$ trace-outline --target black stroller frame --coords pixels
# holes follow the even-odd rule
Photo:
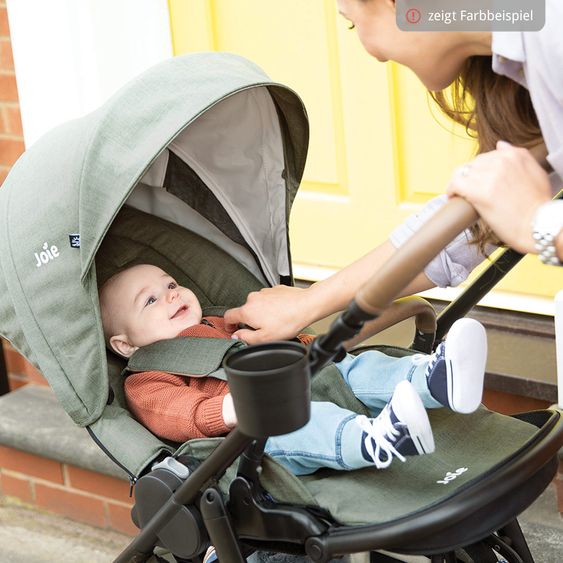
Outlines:
[[[139,534],[117,558],[116,563],[147,561],[153,554],[154,546],[163,544],[174,553],[178,562],[201,563],[203,551],[212,544],[221,563],[242,563],[247,555],[258,549],[294,554],[306,554],[312,561],[327,562],[336,557],[352,553],[371,552],[371,563],[399,560],[373,551],[382,550],[429,556],[433,563],[467,561],[458,557],[461,548],[472,561],[482,563],[497,562],[497,553],[510,563],[533,563],[533,559],[515,516],[529,506],[553,479],[558,467],[557,453],[563,442],[561,414],[557,409],[520,414],[515,416],[540,428],[525,452],[477,482],[471,482],[437,505],[385,524],[353,526],[339,526],[326,511],[276,503],[263,488],[259,480],[261,459],[269,429],[266,417],[265,427],[242,423],[183,481],[168,471],[154,470],[155,489],[148,487],[146,498],[138,498],[132,513],[135,521],[143,511],[150,513]],[[315,340],[300,371],[307,379],[328,362],[343,356],[343,343],[358,333],[367,321],[376,318],[395,297],[393,288],[405,287],[444,244],[476,220],[476,213],[465,201],[453,199],[420,232],[416,242],[410,242],[362,288],[348,308],[333,324],[328,333]],[[521,254],[508,249],[454,302],[438,318],[436,336],[439,342],[456,318],[462,316],[522,258]],[[216,485],[225,472],[239,458],[238,473],[230,485],[228,500],[224,500]],[[267,345],[250,346],[233,354],[252,357],[258,349],[264,358],[264,349],[279,350],[286,343],[272,343]],[[417,331],[413,347],[422,351],[431,351],[434,337]],[[282,434],[303,425],[302,417],[289,414]],[[251,371],[255,374],[268,369],[268,360],[252,361]],[[169,499],[156,505],[151,492],[164,489]],[[226,367],[230,380],[243,363],[230,370]],[[173,546],[162,539],[174,536]],[[392,274],[395,283],[387,283]]]

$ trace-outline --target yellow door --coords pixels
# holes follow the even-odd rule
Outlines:
[[[310,150],[303,183],[293,209],[291,224],[292,253],[297,275],[316,279],[344,266],[386,239],[391,230],[430,198],[443,192],[453,168],[468,159],[474,151],[474,145],[464,132],[440,116],[415,76],[408,70],[392,64],[381,64],[365,53],[354,32],[347,29],[347,23],[338,16],[334,0],[235,0],[169,0],[174,50],[175,54],[206,50],[235,52],[256,62],[275,80],[292,87],[303,99],[309,115],[311,130]],[[551,298],[563,285],[563,269],[542,267],[535,257],[529,257],[498,287],[501,294]],[[507,304],[517,309],[519,303],[513,299]]]

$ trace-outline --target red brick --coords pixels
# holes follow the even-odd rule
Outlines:
[[[0,138],[0,164],[10,166],[14,164],[15,162],[24,151],[25,147],[23,141],[19,140],[13,139]]]
[[[25,375],[26,366],[27,362],[24,357],[12,348],[4,347],[4,354],[6,362],[7,371],[14,374]]]
[[[9,168],[7,167],[0,166],[0,186],[2,185],[7,176],[9,172]]]
[[[18,102],[18,96],[16,80],[14,73],[8,72],[0,72],[0,100],[7,101]]]
[[[3,8],[0,8],[0,36],[3,36],[8,37],[9,35],[9,26],[8,19],[7,10],[5,7],[1,7]]]
[[[483,404],[489,409],[499,413],[508,415],[521,412],[547,408],[550,404],[549,402],[521,396],[494,390],[485,389],[483,395]]]
[[[0,467],[57,483],[63,484],[63,478],[62,467],[60,463],[15,449],[3,446],[0,446]]]
[[[122,502],[128,504],[132,504],[133,500],[129,497],[130,486],[129,482],[79,468],[75,466],[67,465],[66,468],[67,480],[67,484],[74,488],[83,490],[116,501]]]
[[[42,385],[48,385],[47,381],[41,372],[30,363],[26,360],[25,374],[28,378],[30,382],[35,384]]]
[[[61,487],[51,486],[41,483],[35,483],[35,488],[36,504],[41,507],[69,518],[102,528],[106,527],[106,521],[104,504],[102,500],[93,497],[89,495],[66,489]]]
[[[9,40],[0,40],[0,69],[14,71],[14,64],[12,51],[11,44]]]
[[[8,382],[10,391],[13,391],[28,384],[29,380],[25,377],[20,376],[11,374],[9,374],[8,377]]]
[[[27,503],[33,503],[33,498],[30,481],[27,479],[14,476],[3,473],[2,476],[2,495],[15,497]]]
[[[14,349],[10,346],[8,346],[4,342],[4,351],[6,362],[8,372],[22,376],[24,376],[31,382],[41,384],[46,384],[46,381],[44,377],[36,368]]]
[[[23,138],[23,131],[21,119],[20,109],[18,105],[7,105],[3,107],[4,126],[7,133],[14,135],[19,136]]]
[[[138,528],[133,523],[131,517],[131,507],[119,504],[109,503],[107,504],[108,510],[109,522],[109,526],[113,529],[119,532],[133,536],[139,532]]]

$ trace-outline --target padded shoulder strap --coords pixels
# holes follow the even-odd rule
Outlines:
[[[212,316],[223,317],[225,312],[229,308],[222,306],[208,306],[203,308],[202,313],[202,317],[207,317]]]
[[[162,371],[179,375],[195,377],[210,376],[225,380],[226,376],[220,367],[227,352],[233,348],[245,346],[243,342],[236,340],[217,338],[193,337],[177,337],[177,338],[159,341],[138,349],[130,358],[127,366],[124,371],[124,375],[137,372],[148,371]]]

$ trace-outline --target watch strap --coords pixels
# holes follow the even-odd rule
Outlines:
[[[539,259],[545,264],[559,266],[563,265],[557,254],[556,240],[563,229],[563,201],[549,201],[539,207],[535,214],[532,229],[532,235],[535,242],[535,247],[538,252]]]

